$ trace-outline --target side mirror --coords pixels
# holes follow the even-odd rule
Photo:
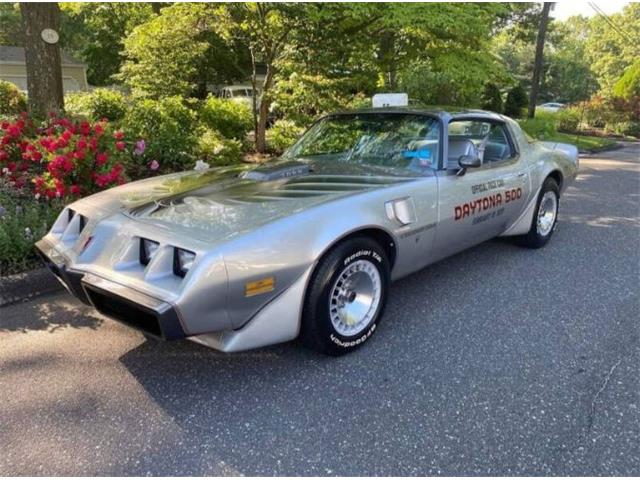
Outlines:
[[[476,168],[481,167],[482,163],[481,159],[477,156],[473,155],[464,155],[459,158],[458,162],[460,169],[457,173],[458,176],[463,176],[468,168]]]

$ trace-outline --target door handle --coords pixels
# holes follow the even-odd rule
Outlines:
[[[522,172],[524,173],[520,173],[516,176],[518,176],[518,178],[522,178],[526,176],[526,173]]]

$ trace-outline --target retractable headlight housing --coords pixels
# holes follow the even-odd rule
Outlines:
[[[197,255],[193,252],[175,247],[174,251],[173,264],[173,268],[174,274],[180,277],[184,278],[189,270],[192,266],[196,256]]]
[[[143,238],[141,238],[140,241],[139,260],[142,265],[148,265],[153,256],[158,249],[160,244],[158,242]]]

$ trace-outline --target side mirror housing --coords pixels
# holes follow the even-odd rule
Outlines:
[[[473,155],[464,155],[459,158],[458,163],[460,169],[457,174],[460,176],[465,174],[468,168],[476,168],[481,167],[482,163],[481,159],[477,156]]]

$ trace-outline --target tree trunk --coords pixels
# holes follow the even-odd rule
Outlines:
[[[266,130],[268,119],[269,109],[271,102],[269,97],[274,75],[274,68],[272,64],[268,63],[266,67],[267,68],[261,94],[258,115],[255,143],[257,152],[262,153],[266,153]]]
[[[535,112],[543,63],[545,38],[549,19],[549,14],[551,7],[554,2],[544,2],[543,9],[541,15],[537,37],[535,59],[530,96],[529,100],[528,117],[532,119],[535,115]]]
[[[395,47],[395,33],[391,31],[386,31],[382,33],[380,41],[380,60],[381,60],[384,73],[385,86],[387,90],[394,91],[397,86],[396,76]]]
[[[254,132],[254,145],[257,145],[258,132],[257,97],[257,72],[256,59],[254,50],[252,46],[250,46],[252,69],[251,83],[252,85],[252,101],[251,103]]]
[[[32,115],[38,117],[43,117],[49,112],[61,112],[64,108],[64,103],[61,64],[61,56],[59,43],[49,44],[42,39],[41,32],[47,28],[59,32],[60,18],[59,7],[57,3],[31,3],[21,2],[20,6],[22,17],[22,23],[25,40],[25,57],[26,63],[29,110]]]

